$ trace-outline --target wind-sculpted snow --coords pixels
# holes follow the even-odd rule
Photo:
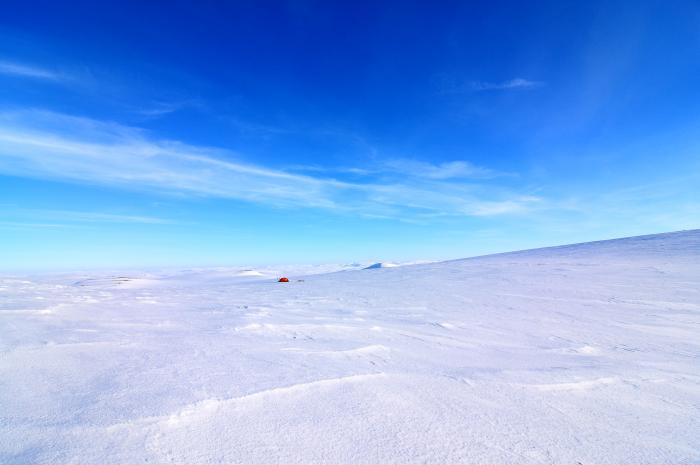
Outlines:
[[[225,269],[172,272],[55,275],[39,277],[0,277],[0,464],[286,464],[582,464],[700,464],[700,231],[683,232],[504,254],[448,262],[365,270],[360,266],[332,268],[346,271],[313,275],[286,269],[290,283],[276,283],[278,270]]]

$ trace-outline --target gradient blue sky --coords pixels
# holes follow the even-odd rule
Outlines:
[[[359,260],[447,259],[500,251],[700,227],[700,5],[696,2],[440,2],[440,7],[424,2],[284,2],[45,2],[5,1],[0,19],[0,270],[339,262]]]

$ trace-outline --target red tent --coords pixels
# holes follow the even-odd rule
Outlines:
[[[279,278],[278,282],[289,282],[289,279],[286,277],[283,277]]]

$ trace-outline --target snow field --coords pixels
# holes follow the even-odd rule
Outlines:
[[[0,277],[0,464],[575,464],[700,464],[700,230],[436,263],[302,276],[286,270],[292,283],[276,283],[272,272],[257,276],[219,270],[144,275]]]

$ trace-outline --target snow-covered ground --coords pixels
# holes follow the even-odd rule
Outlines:
[[[428,264],[364,270],[360,265],[315,271],[352,270],[299,277],[314,270],[307,267],[282,285],[273,279],[289,270],[222,269],[156,273],[0,278],[0,464],[186,464],[586,464],[700,464],[700,231],[690,231]]]

